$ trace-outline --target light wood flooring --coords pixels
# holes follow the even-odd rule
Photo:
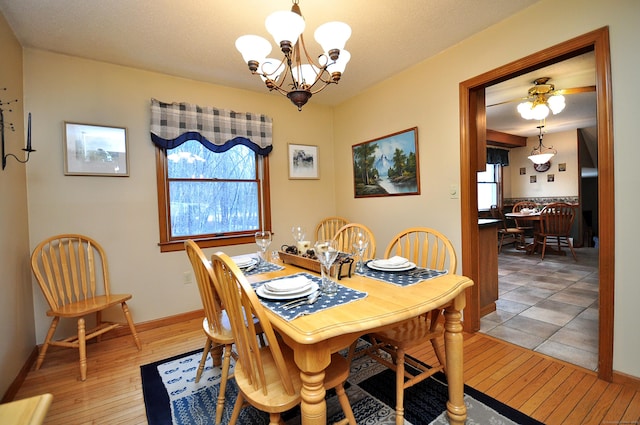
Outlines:
[[[142,351],[137,351],[130,337],[126,336],[106,340],[88,346],[88,369],[86,382],[80,382],[76,350],[52,348],[40,370],[30,372],[14,399],[19,399],[47,392],[54,396],[45,424],[146,424],[146,417],[141,387],[140,366],[202,347],[205,341],[199,320],[188,320],[180,323],[141,332]],[[595,373],[480,333],[465,335],[464,352],[464,377],[467,384],[547,424],[640,424],[640,392],[622,385],[598,380]],[[429,364],[433,355],[429,345],[411,353]]]

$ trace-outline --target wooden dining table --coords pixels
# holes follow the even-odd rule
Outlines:
[[[286,320],[271,310],[265,309],[270,320],[288,346],[293,349],[295,361],[301,372],[301,418],[304,425],[326,425],[326,414],[325,389],[323,384],[325,368],[329,365],[332,354],[348,347],[359,337],[370,332],[384,329],[437,308],[445,308],[445,331],[444,336],[449,399],[447,405],[450,424],[464,424],[467,414],[463,396],[463,340],[461,318],[465,302],[465,290],[473,285],[473,281],[465,276],[448,274],[401,287],[375,279],[355,274],[350,277],[339,280],[337,284],[368,293],[364,298],[290,320]],[[307,271],[289,264],[277,263],[285,268],[281,270],[247,276],[252,283]]]

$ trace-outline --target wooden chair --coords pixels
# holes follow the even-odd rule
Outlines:
[[[204,309],[205,316],[202,323],[203,330],[207,338],[196,376],[196,383],[200,380],[205,364],[208,353],[211,353],[214,366],[222,365],[220,387],[217,403],[215,423],[220,425],[224,406],[226,385],[229,377],[230,359],[233,354],[232,347],[234,339],[227,313],[222,307],[221,300],[213,282],[213,270],[209,261],[196,243],[189,239],[185,243],[185,250],[189,258],[194,272]]]
[[[369,228],[363,224],[355,223],[350,223],[343,226],[337,231],[333,237],[338,243],[338,250],[342,252],[351,253],[356,252],[353,244],[359,233],[365,234],[369,242],[364,252],[363,257],[365,261],[369,259],[375,258],[376,248],[376,244],[375,237]]]
[[[529,209],[535,209],[539,207],[538,204],[532,201],[520,201],[513,205],[512,212],[516,213],[521,211],[521,210],[526,208]],[[523,222],[522,220],[515,219],[516,227],[525,231],[525,234],[529,234],[529,236],[533,236],[534,228],[530,223]]]
[[[300,372],[295,363],[292,350],[278,340],[264,309],[251,286],[241,271],[226,254],[220,252],[212,255],[212,264],[216,289],[222,294],[222,299],[231,323],[238,357],[234,373],[239,392],[229,424],[235,425],[245,401],[260,410],[268,412],[270,416],[270,424],[280,424],[280,413],[290,409],[300,403],[301,399],[300,391],[302,386]],[[325,388],[335,388],[338,397],[346,417],[341,423],[355,424],[355,419],[343,386],[349,374],[349,365],[344,357],[335,353],[326,371],[324,384]],[[256,323],[260,324],[267,343],[259,346],[255,337],[256,331]]]
[[[438,309],[404,322],[390,329],[370,334],[372,346],[367,353],[373,358],[396,372],[396,425],[404,424],[404,389],[414,385],[426,379],[437,372],[445,370],[445,356],[438,340],[443,336],[442,309]],[[433,229],[422,227],[413,227],[405,230],[396,235],[385,250],[385,259],[396,255],[405,257],[419,266],[439,270],[446,270],[450,273],[455,273],[457,265],[457,257],[452,244],[443,234]],[[405,357],[405,353],[412,348],[423,345],[425,341],[430,341],[439,363],[429,368],[409,357]],[[381,350],[391,355],[393,362],[389,361],[383,356]],[[405,369],[405,363],[409,364],[413,368]],[[413,374],[412,369],[418,372]]]
[[[496,207],[498,206],[491,206],[491,214],[493,218],[500,219],[502,224],[498,229],[499,243],[498,253],[500,253],[504,244],[514,243],[515,244],[519,244],[517,247],[525,247],[525,230],[515,227],[508,227],[506,218],[501,210]]]
[[[332,216],[322,219],[317,225],[315,231],[316,241],[332,239],[339,229],[350,222],[345,218],[337,216]]]
[[[540,245],[542,246],[541,259],[544,259],[547,244],[554,241],[559,252],[562,246],[566,246],[570,249],[575,261],[577,261],[577,257],[570,238],[571,229],[575,216],[575,211],[574,207],[566,203],[553,203],[546,206],[540,214],[540,232],[535,234],[533,252]]]
[[[77,234],[62,234],[45,239],[36,246],[31,256],[31,267],[50,309],[46,313],[53,318],[37,359],[35,369],[40,369],[50,345],[75,348],[79,349],[81,381],[86,380],[87,365],[86,352],[86,341],[93,338],[100,340],[101,335],[121,325],[120,323],[102,322],[102,311],[111,307],[120,304],[137,348],[142,348],[130,313],[126,302],[132,298],[132,294],[111,294],[107,258],[103,248],[92,238]],[[61,318],[77,318],[77,334],[58,341],[52,340]],[[95,313],[95,327],[86,330],[85,316]]]

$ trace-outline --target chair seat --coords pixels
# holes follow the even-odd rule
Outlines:
[[[104,310],[106,308],[120,304],[129,300],[132,298],[132,294],[111,294],[107,296],[103,295],[62,306],[58,309],[46,311],[48,316],[71,317],[77,317]]]
[[[219,331],[214,330],[210,325],[207,317],[204,317],[202,324],[203,330],[208,337],[212,339],[216,343],[225,345],[228,344],[233,344],[234,340],[232,331],[231,327],[226,311],[223,311],[220,321],[222,325],[222,329]]]
[[[423,316],[420,316],[401,323],[393,328],[371,334],[374,338],[396,347],[412,346],[416,345],[416,341],[432,339],[443,335],[444,330],[443,326],[440,322],[433,331],[431,328],[431,322]]]

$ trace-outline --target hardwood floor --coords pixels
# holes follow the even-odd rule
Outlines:
[[[140,366],[202,347],[205,341],[199,320],[191,320],[138,333],[144,349],[137,351],[130,336],[124,336],[89,345],[87,350],[88,364],[87,381],[80,382],[76,349],[51,349],[40,370],[30,372],[17,394],[16,400],[47,392],[55,396],[44,424],[146,424],[146,417],[141,388]],[[595,373],[523,348],[498,340],[486,335],[465,333],[464,354],[464,375],[466,383],[523,412],[547,424],[640,424],[640,392],[619,384],[613,384],[598,380]],[[429,345],[410,353],[428,363],[432,360],[432,351]]]

